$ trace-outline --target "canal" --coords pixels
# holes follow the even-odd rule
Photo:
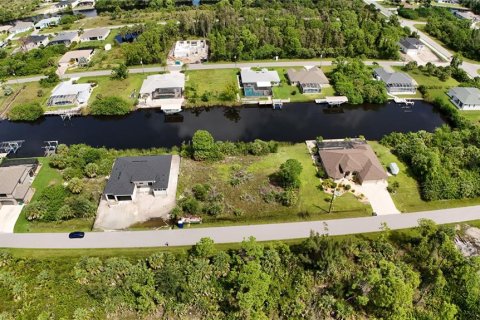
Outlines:
[[[0,121],[0,141],[13,140],[25,140],[23,147],[16,153],[18,157],[42,155],[45,140],[57,140],[61,143],[70,144],[83,143],[94,146],[102,146],[121,149],[130,148],[171,147],[190,139],[197,129],[206,129],[218,140],[249,141],[256,139],[300,142],[320,135],[326,138],[342,138],[362,135],[371,140],[379,139],[384,135],[394,131],[403,132],[423,130],[432,131],[446,122],[432,105],[418,100],[412,108],[406,109],[393,103],[378,105],[346,106],[340,110],[332,111],[326,107],[312,103],[293,103],[285,105],[282,110],[254,107],[226,108],[220,107],[207,109],[187,110],[178,115],[167,116],[158,110],[141,110],[122,117],[76,117],[64,121],[58,116],[50,116],[33,123]]]

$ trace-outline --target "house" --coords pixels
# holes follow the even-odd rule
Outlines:
[[[456,87],[449,90],[447,94],[451,99],[452,103],[462,110],[480,110],[480,90],[476,88],[470,87]]]
[[[0,190],[0,205],[15,205],[24,203],[28,203],[31,199],[34,193],[31,187],[31,184],[36,170],[38,166],[38,159],[9,159],[3,161],[0,165]]]
[[[436,0],[437,3],[444,4],[459,4],[460,2],[460,0]]]
[[[48,36],[44,35],[29,35],[25,40],[22,45],[22,50],[27,51],[29,51],[33,49],[39,48],[43,46],[44,47],[49,43],[49,39]]]
[[[169,57],[172,60],[179,61],[183,63],[197,63],[205,61],[208,59],[208,45],[206,40],[203,39],[199,40],[187,40],[177,41]]]
[[[80,37],[80,42],[95,41],[101,41],[106,40],[106,39],[110,33],[110,29],[106,28],[98,28],[94,29],[91,29],[84,32]]]
[[[249,97],[264,96],[268,96],[272,95],[272,86],[278,86],[280,82],[280,79],[277,71],[270,71],[266,69],[263,69],[259,71],[255,71],[248,68],[242,68],[241,73],[241,80],[243,87],[245,96]]]
[[[15,35],[21,33],[26,32],[34,28],[34,24],[31,22],[17,21],[14,26],[9,29],[8,30],[9,33]]]
[[[94,0],[81,0],[76,4],[75,9],[79,11],[84,10],[94,9],[96,1]]]
[[[399,41],[400,51],[408,55],[413,56],[417,55],[423,50],[425,46],[419,39],[413,38],[405,38]]]
[[[352,178],[356,180],[361,184],[383,182],[387,178],[387,174],[378,159],[371,147],[363,140],[357,139],[352,140],[325,140],[318,144],[319,156],[326,173],[329,177],[336,180],[344,178]]]
[[[50,42],[51,45],[57,45],[62,44],[68,47],[74,42],[78,42],[79,40],[78,34],[75,30],[74,32],[61,32],[54,37]]]
[[[56,17],[52,17],[40,20],[34,26],[36,30],[40,30],[48,27],[57,26],[59,23],[61,18],[57,16]]]
[[[87,49],[83,50],[76,50],[67,52],[60,58],[59,63],[59,67],[67,67],[79,65],[79,66],[83,66],[87,65],[90,61],[94,53],[94,49]]]
[[[298,86],[302,93],[319,93],[322,88],[329,86],[329,82],[322,70],[315,66],[315,67],[306,68],[302,70],[289,69],[287,72],[287,76],[289,80],[291,85]]]
[[[457,18],[465,20],[469,20],[473,23],[479,22],[480,20],[480,16],[478,15],[477,15],[471,11],[466,11],[456,10],[455,9],[454,14]]]
[[[9,25],[1,25],[0,28],[0,33],[8,33],[9,31],[13,26]]]
[[[416,92],[417,84],[415,80],[405,73],[401,72],[389,72],[382,68],[376,68],[374,71],[374,77],[378,80],[384,82],[384,83],[389,94],[415,94]]]
[[[92,90],[93,90],[91,84],[75,84],[70,81],[62,82],[54,88],[50,97],[48,101],[47,100],[47,105],[51,107],[60,107],[70,105],[75,105],[79,107],[83,107],[87,104],[91,94]]]
[[[169,181],[172,159],[172,155],[162,155],[158,156],[121,157],[116,159],[110,176],[104,190],[104,196],[106,200],[115,202],[135,200],[137,192],[149,193],[155,196],[167,195],[167,191],[170,181]]]
[[[56,5],[57,8],[60,9],[64,10],[62,9],[74,8],[78,5],[79,1],[80,0],[60,0]]]
[[[162,102],[157,100],[170,99],[183,99],[183,94],[185,86],[185,74],[178,72],[174,72],[166,74],[150,75],[144,81],[140,90],[140,95],[141,103],[150,106],[154,106],[156,102],[160,103]]]

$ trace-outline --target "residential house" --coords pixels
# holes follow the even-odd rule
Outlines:
[[[315,67],[306,68],[302,70],[289,69],[287,72],[287,76],[289,80],[291,85],[297,86],[300,88],[301,92],[306,94],[311,93],[320,93],[322,88],[329,86],[329,81],[321,69],[315,66]]]
[[[86,106],[91,95],[93,89],[90,83],[84,84],[75,84],[70,81],[62,82],[56,86],[46,104],[51,107],[60,107],[70,105],[74,105],[80,107]]]
[[[474,27],[478,21],[479,23],[480,21],[480,16],[476,14],[471,11],[455,10],[454,13],[455,16],[460,19],[467,20],[471,21],[471,26]]]
[[[208,45],[206,40],[201,39],[199,40],[187,40],[177,41],[174,47],[169,56],[169,59],[182,62],[183,63],[197,63],[205,61],[208,59]]]
[[[56,5],[57,8],[62,10],[71,8],[75,8],[78,5],[79,1],[80,0],[60,0]]]
[[[8,30],[9,33],[14,35],[29,31],[30,29],[31,31],[34,27],[34,24],[31,22],[17,21],[14,26],[9,29]]]
[[[60,58],[59,63],[59,67],[63,67],[65,68],[75,66],[86,66],[90,61],[94,53],[94,49],[84,49],[82,50],[76,50],[67,52]]]
[[[170,181],[169,181],[172,159],[172,155],[162,155],[158,156],[121,157],[116,159],[111,173],[103,193],[106,200],[114,202],[125,201],[134,201],[138,192],[153,194],[155,196],[167,195],[167,191]]]
[[[241,73],[241,80],[243,87],[244,93],[246,97],[268,96],[272,95],[272,86],[278,86],[280,82],[280,79],[277,71],[270,71],[266,69],[263,69],[259,71],[255,71],[248,68],[242,68]]]
[[[95,6],[96,1],[94,0],[79,0],[77,4],[74,9],[80,11],[85,10],[89,10],[94,8]]]
[[[110,33],[110,29],[108,28],[95,28],[97,29],[92,29],[85,31],[80,37],[80,42],[97,41],[102,41],[106,40],[106,39]]]
[[[382,182],[386,180],[387,174],[381,164],[371,147],[363,140],[357,139],[352,140],[325,140],[318,144],[319,156],[326,173],[329,177],[335,180],[344,178],[357,180],[360,184]]]
[[[21,47],[23,51],[29,51],[33,49],[39,48],[43,46],[44,47],[49,44],[49,40],[48,36],[44,35],[31,35],[24,39]]]
[[[183,99],[183,94],[185,86],[185,74],[178,72],[173,72],[166,74],[150,75],[144,81],[140,90],[140,95],[141,103],[146,105],[153,106],[159,100],[168,99]]]
[[[415,56],[417,55],[424,49],[425,45],[419,39],[413,38],[403,38],[399,43],[400,48],[401,52],[411,56]]]
[[[402,72],[389,72],[382,68],[376,68],[374,71],[374,77],[378,80],[384,82],[384,83],[389,94],[416,94],[417,85],[416,81],[407,74]]]
[[[51,45],[57,45],[62,44],[68,47],[74,42],[79,42],[78,32],[74,31],[72,32],[61,32],[54,37],[50,42]]]
[[[31,199],[34,193],[31,187],[31,183],[38,164],[38,159],[9,159],[3,161],[0,165],[0,205],[15,205],[23,203],[28,203]]]
[[[447,94],[451,99],[452,103],[462,110],[480,110],[480,90],[476,88],[470,87],[456,87],[449,90]]]
[[[34,26],[36,30],[40,30],[46,28],[54,26],[56,26],[60,23],[60,19],[62,19],[58,16],[54,16],[56,17],[52,17],[44,19],[43,19],[37,22]]]

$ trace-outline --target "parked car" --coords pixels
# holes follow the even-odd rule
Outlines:
[[[78,231],[74,231],[76,232],[72,232],[69,234],[69,238],[72,239],[79,239],[84,238],[85,234],[84,232]]]

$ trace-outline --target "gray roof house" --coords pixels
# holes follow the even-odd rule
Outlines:
[[[34,28],[34,24],[31,22],[17,21],[14,26],[9,29],[8,30],[9,34],[15,34],[13,35],[28,31]]]
[[[33,49],[48,45],[49,41],[49,40],[48,36],[44,35],[31,35],[26,38],[24,43],[22,46],[22,50],[27,51],[29,51]]]
[[[33,195],[33,191],[31,188],[31,184],[32,178],[38,165],[38,161],[35,159],[32,161],[28,161],[24,164],[20,164],[10,163],[4,160],[0,166],[0,189],[0,204],[9,204],[14,205],[30,201]]]
[[[384,83],[389,94],[416,94],[417,82],[407,74],[402,72],[389,72],[382,68],[375,68],[374,71],[374,77],[378,80],[384,82]]]
[[[319,93],[322,87],[325,87],[329,85],[329,80],[325,75],[322,70],[315,66],[315,67],[306,68],[302,70],[289,69],[287,72],[287,75],[291,85],[299,86],[300,90],[304,93]]]
[[[408,55],[416,55],[422,51],[424,49],[425,45],[419,40],[415,38],[402,38],[399,43],[400,49],[402,52]]]
[[[449,90],[447,94],[451,99],[451,102],[456,105],[459,109],[466,110],[480,110],[480,90],[476,88],[470,87],[456,87]]]
[[[55,16],[55,17],[46,18],[39,21],[35,24],[35,29],[40,30],[48,27],[55,26],[59,24],[61,18],[59,16]]]
[[[255,71],[249,68],[242,68],[240,74],[245,96],[249,97],[262,96],[270,96],[272,93],[272,86],[278,86],[280,82],[280,79],[277,71],[270,71],[266,69],[263,69],[259,71]]]
[[[74,42],[78,42],[79,40],[78,34],[75,30],[74,32],[61,32],[53,38],[50,42],[51,45],[54,45],[63,44],[68,47]]]
[[[158,156],[121,157],[116,159],[110,176],[104,191],[105,198],[109,201],[130,201],[134,200],[138,189],[142,189],[149,192],[152,192],[154,196],[162,195],[166,195],[169,184],[169,179],[172,159],[172,155],[162,155]]]
[[[101,41],[106,40],[106,39],[110,33],[110,29],[108,28],[95,28],[97,29],[93,29],[85,31],[80,37],[80,41],[82,42],[93,41]]]

